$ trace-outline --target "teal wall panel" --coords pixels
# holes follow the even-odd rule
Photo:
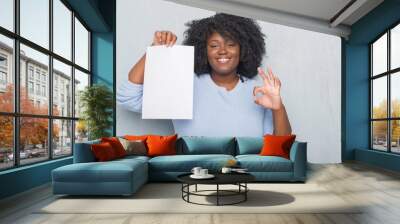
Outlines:
[[[370,134],[369,113],[370,102],[369,85],[369,77],[370,73],[369,68],[369,44],[385,31],[400,21],[400,0],[386,0],[356,23],[351,28],[352,32],[349,40],[345,42],[345,55],[343,59],[345,83],[345,102],[342,102],[345,116],[344,121],[345,128],[344,132],[345,136],[342,152],[343,160],[356,160],[365,162],[374,165],[393,170],[399,170],[400,162],[399,156],[391,154],[376,152],[369,149]]]
[[[368,82],[369,73],[368,64],[369,66],[368,51],[368,45],[351,45],[347,44],[345,48],[346,58],[345,57],[346,71],[345,69],[346,77],[345,82],[346,94],[346,100],[345,104],[346,112],[345,122],[346,134],[345,150],[343,150],[343,160],[354,160],[354,149],[358,147],[367,148],[369,140],[369,86]]]
[[[31,165],[10,170],[0,172],[0,187],[1,185],[0,194],[0,199],[11,196],[13,195],[47,183],[51,180],[51,171],[56,168],[62,166],[67,165],[72,163],[72,156],[67,158],[57,160],[49,161],[43,163]]]
[[[355,152],[355,160],[363,162],[371,165],[380,167],[388,169],[395,171],[400,172],[400,155],[389,153],[377,151],[376,150],[372,151],[373,150],[363,149],[356,149]]]
[[[113,80],[113,73],[114,69],[113,58],[113,33],[92,33],[92,63],[93,83],[100,83],[104,84],[112,89],[114,81]]]
[[[114,33],[92,33],[92,74],[92,78],[93,84],[103,84],[110,88],[115,96],[114,85],[114,45],[113,47],[114,39]],[[109,129],[110,136],[115,133],[114,127],[116,125],[112,125]],[[113,120],[113,124],[115,124],[114,115],[111,119]],[[115,114],[115,106],[113,111]]]

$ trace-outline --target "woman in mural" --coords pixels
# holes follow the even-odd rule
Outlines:
[[[185,32],[183,44],[194,46],[195,50],[194,104],[192,120],[172,120],[175,132],[182,136],[252,136],[259,137],[265,134],[284,135],[291,134],[291,128],[285,108],[280,95],[281,82],[270,69],[266,72],[259,68],[265,51],[264,37],[257,23],[247,18],[220,13],[208,18],[192,21],[187,24],[188,28]],[[120,86],[117,92],[117,102],[130,111],[141,112],[145,62],[146,55],[135,64],[129,73],[128,81]],[[176,35],[169,31],[155,31],[152,45],[161,45],[172,46],[178,41]]]

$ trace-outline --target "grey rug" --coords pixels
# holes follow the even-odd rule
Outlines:
[[[144,185],[135,195],[129,197],[79,197],[65,196],[59,197],[39,209],[34,213],[46,213],[63,214],[67,213],[80,214],[100,214],[151,213],[360,213],[360,205],[354,204],[344,200],[333,193],[318,185],[314,184],[292,184],[272,183],[248,184],[249,189],[247,201],[236,205],[218,206],[208,206],[191,204],[182,200],[181,195],[181,185],[177,183],[152,183]],[[202,197],[198,196],[194,196],[190,198],[193,202],[212,204],[216,202],[215,197],[213,196]],[[214,185],[201,185],[198,190],[208,190],[215,189]],[[224,197],[222,203],[228,203],[240,198],[232,197]],[[235,186],[224,186],[224,189],[230,189]]]

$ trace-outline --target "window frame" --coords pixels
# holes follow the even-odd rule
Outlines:
[[[48,0],[49,6],[49,45],[48,49],[25,38],[20,35],[20,0],[13,0],[14,19],[14,30],[12,31],[0,26],[0,34],[13,40],[13,60],[11,74],[14,79],[14,99],[13,112],[0,112],[0,116],[9,117],[13,118],[13,153],[14,157],[13,166],[0,168],[0,172],[25,166],[41,163],[52,160],[56,160],[68,157],[73,156],[75,139],[75,124],[80,118],[75,116],[75,108],[71,107],[72,112],[69,116],[53,115],[53,74],[53,60],[57,60],[71,67],[71,81],[72,85],[71,94],[71,104],[74,105],[75,101],[75,90],[74,86],[75,78],[75,69],[87,74],[89,78],[88,86],[92,86],[91,51],[91,41],[92,31],[78,14],[72,8],[65,0],[59,0],[67,9],[71,11],[71,16],[70,21],[72,29],[70,34],[71,36],[71,58],[67,59],[53,51],[53,25],[54,21],[53,12],[53,0]],[[48,77],[46,77],[45,94],[48,98],[48,111],[46,115],[21,113],[20,108],[20,63],[20,47],[21,43],[22,44],[48,56]],[[47,119],[48,125],[47,147],[48,155],[41,160],[37,162],[21,164],[20,157],[20,118],[43,118]],[[71,153],[67,155],[57,156],[53,155],[54,151],[53,142],[53,123],[58,120],[71,121]],[[75,63],[75,18],[81,23],[88,32],[88,70]],[[32,81],[34,86],[34,92],[36,91],[35,86],[38,82],[42,85],[41,75],[43,71],[39,71],[39,80],[35,79],[37,70],[34,67],[32,80],[28,71],[26,75],[26,82]],[[27,72],[31,67],[27,63]],[[42,97],[42,94],[37,95]]]
[[[400,21],[393,24],[382,33],[379,35],[368,44],[369,50],[369,100],[369,149],[375,151],[384,152],[398,155],[400,152],[392,152],[392,129],[391,125],[392,121],[400,120],[400,117],[392,117],[392,113],[391,109],[392,105],[391,92],[392,88],[391,83],[392,76],[399,72],[400,72],[400,67],[391,69],[391,30],[397,26],[400,26]],[[373,118],[373,82],[374,80],[382,77],[386,77],[387,94],[387,102],[386,109],[387,111],[386,118]],[[387,36],[387,64],[386,71],[379,74],[373,75],[373,44],[386,34]],[[386,151],[374,148],[373,123],[375,121],[386,121],[387,130],[386,131],[387,138],[386,139]]]

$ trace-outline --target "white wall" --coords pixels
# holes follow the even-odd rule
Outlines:
[[[267,37],[266,42],[267,54],[263,62],[263,67],[270,66],[282,82],[282,95],[294,133],[298,136],[296,140],[308,142],[308,161],[312,163],[337,163],[341,161],[341,131],[340,126],[341,116],[341,39],[337,37],[259,21],[260,26]],[[203,18],[215,14],[215,12],[194,8],[160,0],[117,0],[117,86],[121,83],[127,81],[127,75],[130,69],[143,54],[146,48],[152,41],[152,37],[155,30],[172,30],[178,37],[178,44],[182,41],[186,22],[195,19]],[[161,134],[169,134],[173,133],[172,123],[167,120],[142,120],[140,114],[127,111],[117,105],[117,135],[130,134],[144,134],[148,133]]]

